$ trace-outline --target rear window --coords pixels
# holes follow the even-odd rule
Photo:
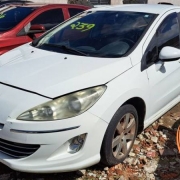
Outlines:
[[[69,12],[70,16],[71,17],[75,15],[84,11],[83,9],[75,8],[69,8]]]
[[[10,7],[2,11],[1,10],[0,17],[0,32],[4,32],[9,30],[16,26],[18,24],[25,18],[35,10],[35,8],[29,7],[12,7],[14,6]]]
[[[61,8],[57,8],[59,9],[54,9],[48,10],[44,12],[39,15],[33,20],[32,20],[31,24],[40,24],[44,26],[46,30],[48,30],[59,24],[64,21],[64,17],[63,12]]]

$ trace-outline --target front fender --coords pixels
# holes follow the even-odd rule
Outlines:
[[[140,69],[140,64],[138,64],[121,75],[107,84],[107,89],[106,91],[100,99],[89,111],[102,119],[108,123],[110,122],[113,116],[120,106],[121,106],[128,100],[132,98],[137,97],[141,98],[145,103],[147,110],[149,107],[149,97],[150,93],[149,89],[148,80],[147,76],[146,71],[141,72]]]

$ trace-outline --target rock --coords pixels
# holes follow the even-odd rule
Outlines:
[[[107,176],[107,174],[104,174],[105,179]]]
[[[163,149],[159,150],[161,156],[173,156],[177,154],[171,149],[164,149],[162,150]]]
[[[161,143],[165,143],[166,141],[166,140],[163,136],[162,134],[159,138],[159,140]]]
[[[122,169],[123,167],[123,165],[121,163],[114,166],[116,167],[113,168],[118,169]]]
[[[156,165],[155,167],[151,165],[145,165],[144,168],[145,171],[150,174],[155,172],[156,168]]]
[[[136,165],[137,165],[139,161],[138,159],[134,159],[133,163],[131,164]]]
[[[142,164],[138,164],[138,168],[141,168],[139,169],[143,168],[144,165]]]
[[[168,134],[168,130],[167,129],[163,129],[163,132],[164,134]]]
[[[0,175],[0,180],[8,180],[10,178],[10,174],[4,174]]]
[[[113,180],[115,179],[111,176],[107,178],[109,179],[107,180]]]
[[[105,167],[104,170],[107,171],[110,169],[107,167]]]
[[[122,174],[118,180],[126,180],[124,176]]]
[[[159,152],[161,156],[163,155],[164,151],[164,149],[159,149]]]
[[[156,130],[158,129],[158,123],[156,122],[152,124],[152,125],[155,131]]]
[[[158,149],[162,149],[165,148],[161,145],[157,144],[156,146]]]
[[[180,158],[176,158],[176,160],[175,158],[176,162],[180,163]]]
[[[137,137],[141,140],[139,141],[141,141],[145,140],[144,136],[141,134]]]
[[[87,174],[86,173],[86,170],[84,169],[82,170],[76,171],[77,174],[82,176],[83,175]]]
[[[174,148],[173,147],[173,151],[177,154],[178,154],[178,150]]]
[[[134,157],[136,156],[136,154],[132,152],[131,153],[130,151],[129,156]]]
[[[101,174],[104,175],[106,175],[104,170],[103,172],[102,170]]]
[[[141,142],[139,140],[135,140],[134,143],[134,145],[137,145]]]
[[[92,173],[88,173],[89,176],[96,177],[96,174]]]
[[[130,157],[128,159],[127,157],[124,161],[124,163],[132,164],[134,160],[134,158]]]
[[[99,179],[100,180],[106,180],[108,178],[100,176]]]
[[[136,144],[136,146],[134,143],[133,148],[135,153],[139,153],[141,150],[140,146]]]
[[[178,173],[171,172],[165,173],[161,172],[160,177],[164,180],[165,179],[169,179],[174,180],[178,175]]]
[[[143,163],[143,164],[147,163],[147,159],[146,156],[142,155],[140,155],[139,158]]]
[[[150,138],[152,139],[151,140],[155,143],[159,142],[158,141],[158,138],[154,136]]]
[[[172,166],[176,164],[176,162],[170,162],[170,163]]]
[[[155,180],[155,178],[154,174],[149,174],[149,177],[151,180]]]
[[[160,120],[159,118],[159,123],[162,124],[163,124],[164,120],[162,117]]]
[[[147,133],[146,131],[145,135],[147,139],[148,137],[148,140],[151,136],[148,131]]]
[[[155,158],[157,155],[155,151],[150,151],[148,152],[147,152],[146,156],[151,158]]]

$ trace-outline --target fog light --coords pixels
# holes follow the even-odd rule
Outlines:
[[[75,137],[70,140],[70,144],[68,148],[68,152],[71,153],[75,153],[79,151],[82,147],[85,141],[86,135],[87,134],[82,134],[80,135]]]

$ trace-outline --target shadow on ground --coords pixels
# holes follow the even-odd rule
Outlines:
[[[180,125],[180,120],[176,120],[174,124],[170,124],[172,125],[168,127],[160,125],[158,129],[159,131],[163,131],[167,137],[168,140],[165,143],[165,147],[162,151],[158,152],[160,153],[160,157],[157,168],[154,174],[156,175],[156,180],[180,180],[180,154],[178,151],[177,145],[176,142],[176,134],[177,130]]]

